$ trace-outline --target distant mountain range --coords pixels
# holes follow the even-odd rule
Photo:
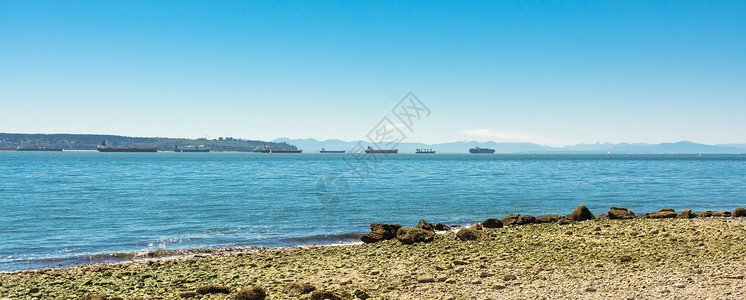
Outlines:
[[[635,154],[689,154],[700,153],[716,154],[720,153],[725,154],[746,153],[746,144],[727,144],[709,145],[686,141],[671,143],[650,144],[642,143],[623,143],[615,144],[607,143],[583,144],[561,147],[554,147],[530,143],[510,143],[463,141],[455,142],[434,144],[412,143],[401,143],[396,147],[400,153],[413,153],[419,148],[430,148],[440,153],[468,153],[468,149],[476,146],[495,149],[497,153],[600,153]],[[345,141],[334,139],[321,141],[314,139],[296,139],[281,138],[271,141],[277,143],[286,143],[295,146],[299,149],[303,149],[305,153],[316,153],[322,148],[329,150],[345,150],[349,152],[359,143],[364,147],[371,146],[371,143],[363,141]]]

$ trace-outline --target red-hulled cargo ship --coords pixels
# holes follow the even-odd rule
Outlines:
[[[365,149],[365,153],[380,154],[394,154],[398,153],[398,149],[382,150],[378,150],[371,148],[373,147],[368,146],[366,150]]]
[[[101,142],[103,143],[96,148],[100,152],[157,152],[158,147],[137,148],[129,147],[111,147],[108,141]]]

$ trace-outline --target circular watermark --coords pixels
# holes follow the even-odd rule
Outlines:
[[[340,203],[346,199],[350,192],[350,186],[345,177],[340,174],[325,174],[317,181],[316,188],[316,196],[318,201],[323,204],[329,204]]]

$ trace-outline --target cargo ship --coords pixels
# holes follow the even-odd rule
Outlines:
[[[253,152],[260,153],[302,153],[302,150],[278,149],[272,149],[269,147],[265,145],[264,148],[255,148],[251,151]]]
[[[158,147],[137,148],[129,147],[111,147],[108,141],[109,140],[102,142],[102,144],[97,146],[97,150],[100,152],[157,152]]]
[[[174,152],[210,152],[212,148],[208,147],[203,146],[205,145],[201,145],[199,146],[177,146],[174,148]]]
[[[416,149],[416,154],[432,154],[437,152],[432,149]]]
[[[398,149],[382,150],[376,150],[369,146],[368,146],[364,153],[381,154],[394,154],[398,153]]]
[[[473,154],[491,154],[495,152],[495,150],[494,149],[486,148],[481,148],[477,146],[477,147],[469,149],[469,152]]]
[[[0,147],[0,151],[14,151],[19,149],[19,147]]]
[[[302,153],[303,150],[298,149],[298,150],[283,149],[279,150],[271,149],[270,148],[269,153]]]
[[[19,147],[15,149],[18,151],[63,151],[63,149],[62,148],[54,147],[49,147],[41,146],[39,147]]]
[[[326,150],[325,148],[321,148],[320,153],[345,153],[345,150]]]

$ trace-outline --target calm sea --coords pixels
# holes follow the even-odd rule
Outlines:
[[[611,205],[626,207],[638,213],[651,212],[662,208],[725,211],[746,204],[746,155],[538,155],[404,154],[359,157],[349,154],[172,153],[24,152],[0,151],[0,269],[5,271],[99,261],[103,254],[144,252],[151,250],[246,246],[279,246],[356,241],[355,233],[367,232],[369,222],[385,222],[413,226],[419,219],[450,224],[465,224],[514,213],[538,215],[551,213],[568,214],[578,204],[586,204],[596,214],[605,213]]]

